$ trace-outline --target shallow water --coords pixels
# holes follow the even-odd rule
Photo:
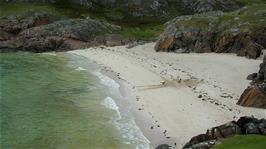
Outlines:
[[[119,108],[112,98],[118,97],[118,100],[122,100],[122,98],[107,91],[108,86],[104,85],[103,81],[97,73],[89,71],[91,69],[95,72],[95,68],[82,58],[68,54],[62,53],[54,55],[48,54],[35,54],[18,52],[20,53],[2,53],[0,56],[0,72],[1,76],[0,81],[0,113],[1,126],[0,135],[0,148],[7,149],[43,149],[49,148],[64,149],[109,149],[114,148],[118,149],[131,148],[148,148],[147,142],[141,132],[135,124],[134,119],[125,112],[120,114]],[[125,124],[131,124],[126,127]],[[132,129],[133,133],[129,133]]]

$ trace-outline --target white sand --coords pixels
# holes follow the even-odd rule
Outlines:
[[[85,50],[78,50],[70,52],[89,58],[98,64],[117,73],[118,78],[122,81],[132,98],[132,104],[135,105],[135,113],[137,121],[144,133],[151,142],[151,147],[154,148],[159,144],[168,143],[178,149],[192,137],[201,133],[205,133],[207,129],[224,123],[229,121],[238,119],[241,116],[249,116],[253,115],[259,118],[266,118],[266,111],[261,109],[249,108],[244,108],[236,105],[237,100],[249,83],[246,79],[248,74],[258,71],[261,60],[252,60],[230,54],[216,54],[212,53],[204,54],[186,54],[164,53],[157,53],[153,51],[154,43],[151,43],[128,49],[124,46],[118,47],[102,47],[92,48]],[[199,95],[204,96],[199,99]],[[166,129],[167,133],[163,133]],[[173,145],[177,142],[177,146]],[[165,81],[165,84],[160,83]]]

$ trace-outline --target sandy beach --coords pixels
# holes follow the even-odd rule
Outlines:
[[[180,148],[193,136],[203,133],[209,128],[237,119],[242,116],[254,116],[258,118],[266,118],[266,111],[261,109],[251,108],[245,108],[235,105],[238,99],[249,83],[246,79],[247,75],[258,71],[261,60],[253,60],[231,54],[216,54],[212,53],[196,54],[156,53],[153,49],[155,43],[149,43],[128,49],[127,46],[111,47],[97,47],[84,50],[79,50],[71,51],[70,53],[79,55],[87,58],[102,66],[102,72],[112,72],[115,79],[122,83],[126,99],[130,100],[133,106],[133,111],[137,123],[151,143],[151,148],[155,148],[159,144],[167,143],[175,148]]]

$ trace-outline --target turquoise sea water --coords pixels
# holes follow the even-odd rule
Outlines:
[[[121,131],[123,124],[113,119],[118,117],[120,121],[127,121],[126,124],[133,119],[127,118],[123,119],[111,97],[103,85],[100,83],[100,79],[88,71],[82,71],[90,68],[82,58],[67,54],[61,53],[55,55],[45,54],[19,53],[2,53],[0,56],[0,113],[0,148],[6,149],[87,149],[138,148],[147,148],[147,144],[142,138],[138,136],[139,130],[134,128],[126,128],[133,129],[133,138],[127,137],[127,130]],[[85,69],[79,65],[84,65]]]

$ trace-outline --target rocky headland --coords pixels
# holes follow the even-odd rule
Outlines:
[[[19,14],[5,14],[5,8],[0,13],[0,47],[1,51],[8,51],[5,49],[16,49],[36,52],[51,51],[59,51],[69,49],[85,48],[100,45],[122,45],[139,39],[122,36],[124,29],[133,24],[137,28],[135,33],[125,31],[125,35],[146,36],[149,41],[149,36],[155,36],[160,32],[160,28],[154,28],[151,33],[145,30],[152,28],[152,25],[164,22],[178,15],[178,17],[168,22],[165,30],[161,35],[155,47],[156,51],[172,51],[180,53],[195,52],[201,53],[206,52],[229,53],[236,53],[240,56],[245,56],[251,58],[256,58],[261,54],[261,50],[265,47],[265,8],[265,4],[255,5],[257,4],[249,5],[241,0],[204,0],[200,1],[194,0],[134,0],[130,1],[126,0],[107,0],[103,1],[97,0],[84,0],[80,1],[74,0],[69,0],[65,1],[59,0],[1,0],[3,7],[15,4],[33,4],[46,5],[54,9],[63,11],[69,9],[73,10],[67,16],[49,12],[49,9],[43,12],[31,11]],[[144,26],[148,24],[144,29],[139,29],[138,26]],[[83,15],[84,11],[90,14]]]
[[[57,51],[78,49],[79,48],[83,48],[100,45],[119,45],[124,44],[125,41],[119,35],[115,35],[121,28],[118,26],[108,23],[104,21],[100,21],[88,18],[82,19],[67,19],[65,20],[57,16],[44,12],[33,12],[14,16],[14,15],[3,17],[0,20],[0,48],[3,52],[5,48],[6,49],[20,50],[36,52]]]
[[[266,10],[266,5],[254,5],[250,6],[247,6],[240,9],[232,12],[226,13],[220,11],[210,12],[202,14],[183,16],[178,17],[168,22],[165,31],[161,35],[155,47],[156,51],[170,52],[185,53],[193,52],[200,53],[210,52],[223,53],[235,53],[239,56],[244,56],[255,59],[261,55],[261,51],[266,47],[265,42],[266,44]]]

